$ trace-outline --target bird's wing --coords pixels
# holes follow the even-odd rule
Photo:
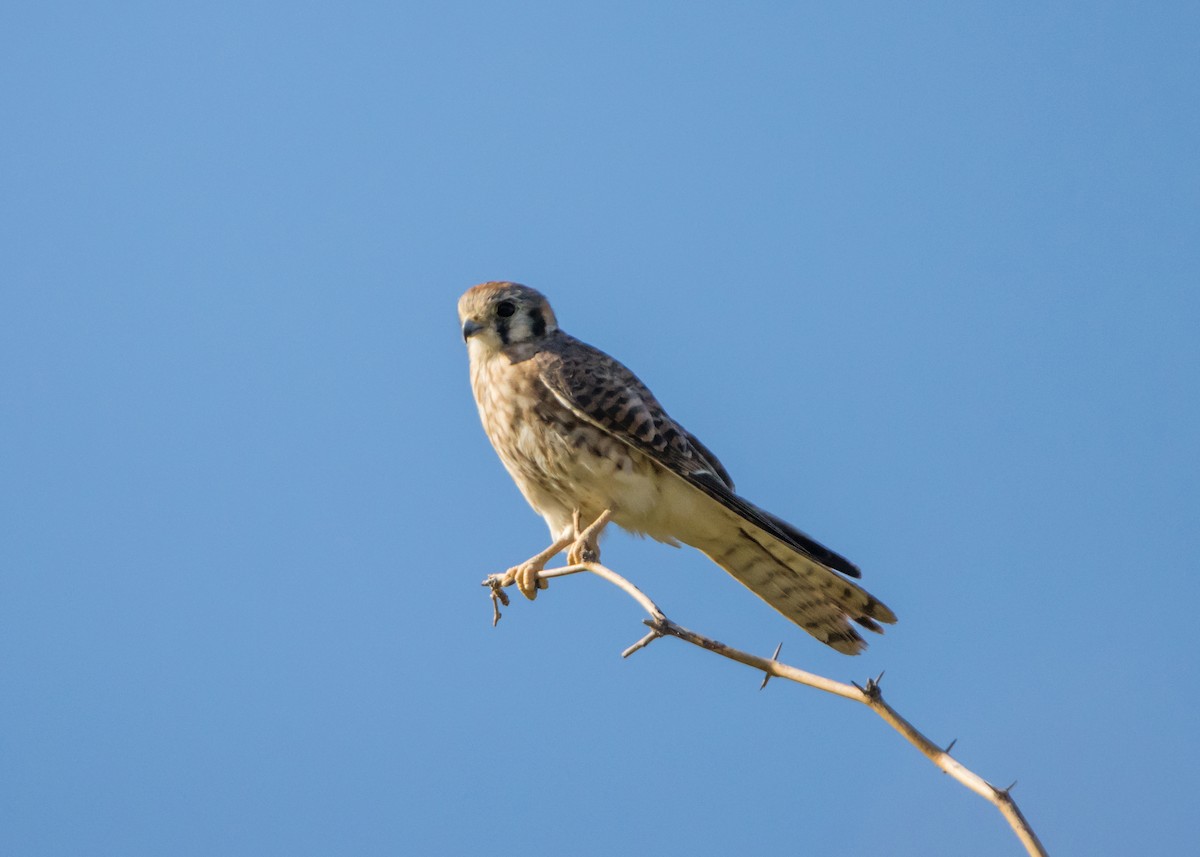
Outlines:
[[[855,578],[862,576],[856,565],[787,523],[734,494],[732,479],[713,453],[669,417],[647,387],[629,369],[605,353],[559,331],[550,346],[535,356],[541,380],[562,404],[583,419],[627,445],[643,453],[747,521],[824,566]]]

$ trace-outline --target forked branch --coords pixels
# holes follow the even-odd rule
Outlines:
[[[538,576],[545,579],[589,572],[618,587],[636,601],[650,616],[643,621],[650,629],[649,633],[624,651],[621,656],[627,657],[660,637],[669,636],[764,672],[763,687],[772,676],[785,679],[864,704],[872,710],[944,772],[997,807],[1030,855],[1045,857],[1046,851],[1011,796],[1011,788],[997,788],[964,766],[949,754],[954,742],[944,748],[931,741],[884,700],[880,686],[881,676],[868,680],[863,687],[855,683],[846,684],[793,667],[777,660],[779,648],[772,658],[763,658],[734,648],[680,626],[669,620],[652,600],[622,576],[597,562],[587,562],[541,571]],[[504,575],[490,575],[482,584],[490,588],[494,611],[494,624],[500,620],[500,604],[509,605],[503,587],[513,581],[503,581]]]

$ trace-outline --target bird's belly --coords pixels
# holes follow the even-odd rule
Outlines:
[[[585,520],[593,518],[606,509],[613,510],[613,522],[625,530],[673,545],[694,540],[696,526],[705,519],[707,497],[674,474],[668,472],[641,453],[623,445],[617,456],[597,458],[586,453],[575,457],[571,481],[573,497]]]
[[[692,490],[676,477],[664,471],[646,456],[587,424],[580,423],[570,427],[561,426],[547,436],[532,426],[521,432],[516,447],[518,452],[508,469],[531,504],[546,520],[551,530],[557,534],[571,524],[574,512],[578,510],[585,525],[607,509],[613,511],[613,522],[624,529],[672,544],[677,543],[681,508],[679,488],[683,488],[686,501]]]

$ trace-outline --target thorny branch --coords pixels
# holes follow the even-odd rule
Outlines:
[[[597,562],[586,562],[539,571],[539,577],[545,579],[589,572],[615,585],[635,600],[651,617],[642,621],[650,628],[649,633],[621,653],[626,658],[660,637],[670,636],[766,673],[761,687],[773,677],[785,679],[864,704],[878,715],[941,770],[997,807],[1029,854],[1035,857],[1046,857],[1047,853],[1010,793],[1013,786],[997,788],[964,766],[949,754],[956,741],[943,748],[931,741],[884,700],[880,685],[881,676],[867,680],[865,686],[840,682],[807,672],[778,661],[779,647],[771,658],[764,658],[739,650],[675,624],[666,617],[653,601],[622,576]],[[503,580],[504,575],[491,575],[482,583],[489,588],[494,610],[493,625],[501,619],[500,604],[508,606],[509,600],[503,588],[513,582]]]

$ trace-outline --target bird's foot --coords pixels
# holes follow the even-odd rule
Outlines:
[[[599,546],[595,538],[585,538],[581,535],[568,549],[567,560],[569,565],[575,565],[592,562],[598,562],[600,557]]]
[[[605,510],[597,519],[584,529],[580,531],[580,514],[578,510],[574,513],[574,521],[575,539],[568,549],[567,558],[568,564],[573,565],[600,561],[599,535],[612,516],[611,510]]]
[[[572,534],[565,534],[557,539],[546,549],[522,563],[509,569],[505,574],[499,577],[498,586],[502,588],[516,584],[520,592],[531,600],[536,599],[538,590],[548,588],[548,581],[540,578],[539,574],[547,563],[571,543]]]
[[[540,578],[539,573],[545,568],[546,560],[540,555],[508,570],[500,579],[499,586],[506,587],[515,583],[519,591],[530,600],[536,599],[538,590],[548,588],[548,581]]]

